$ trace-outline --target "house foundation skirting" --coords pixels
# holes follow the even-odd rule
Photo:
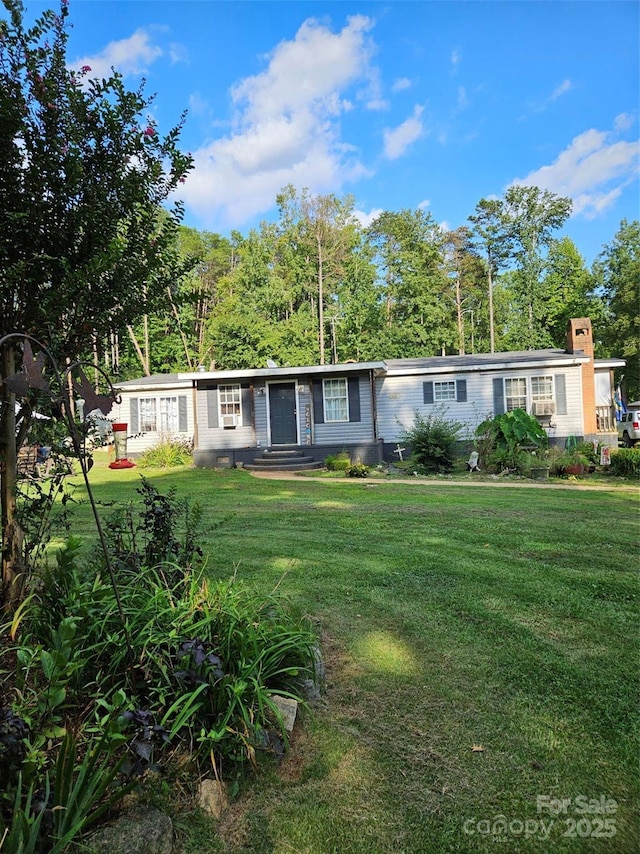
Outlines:
[[[378,441],[373,442],[343,443],[332,445],[292,445],[285,448],[277,447],[266,449],[262,446],[258,446],[230,449],[226,448],[194,449],[194,463],[196,467],[211,468],[227,468],[251,466],[256,458],[260,458],[266,453],[279,450],[298,451],[318,462],[324,461],[327,456],[347,452],[353,462],[357,462],[372,466],[377,465],[383,461],[382,443]]]

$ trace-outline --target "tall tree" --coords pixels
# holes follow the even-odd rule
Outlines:
[[[294,187],[290,184],[276,197],[283,223],[293,224],[296,229],[300,249],[305,259],[309,280],[309,290],[313,289],[314,296],[317,300],[317,319],[319,359],[321,366],[326,361],[326,321],[325,316],[327,305],[334,303],[337,288],[344,275],[344,266],[354,242],[355,221],[353,215],[354,200],[350,196],[340,199],[333,194],[312,196],[306,188],[298,195]]]
[[[527,349],[548,346],[548,336],[539,323],[544,313],[544,294],[542,288],[542,277],[545,261],[545,252],[549,245],[554,231],[561,227],[570,215],[572,207],[571,200],[534,186],[530,187],[516,185],[509,187],[505,194],[503,212],[507,232],[513,242],[513,258],[516,264],[516,290],[513,295],[522,313],[523,322],[519,331],[522,346]]]
[[[473,224],[473,230],[477,241],[484,252],[486,263],[490,348],[490,352],[495,352],[496,346],[494,300],[494,285],[496,277],[501,268],[505,266],[510,256],[512,245],[510,236],[506,226],[503,202],[497,199],[481,199],[476,206],[476,212],[468,218]]]
[[[443,265],[443,234],[430,213],[420,210],[405,210],[398,212],[384,212],[369,226],[368,233],[375,250],[380,284],[384,295],[386,326],[380,337],[381,346],[387,347],[385,355],[395,357],[434,355],[447,349],[455,349],[456,335],[453,306],[448,294],[448,282]]]
[[[476,352],[476,327],[481,323],[482,304],[479,284],[484,272],[481,260],[477,254],[473,243],[471,230],[464,226],[453,231],[447,232],[444,239],[445,267],[448,277],[453,283],[453,299],[455,306],[458,346],[458,354],[465,354],[468,340],[471,345],[471,352]],[[470,320],[471,337],[466,334],[466,324],[465,320],[468,315]]]
[[[558,240],[552,239],[549,244],[541,290],[544,298],[539,319],[540,330],[547,335],[551,346],[564,347],[568,320],[573,317],[590,317],[596,329],[604,325],[604,300],[594,292],[595,282],[575,244],[569,237],[565,236]]]
[[[607,355],[622,357],[628,360],[623,377],[628,401],[640,400],[640,221],[636,220],[629,222],[624,219],[610,244],[604,247],[593,268],[596,279],[603,291],[607,306],[607,322],[604,327],[603,343]]]
[[[91,79],[88,66],[77,74],[67,66],[67,2],[63,0],[59,13],[47,10],[30,29],[24,25],[22,5],[16,0],[2,0],[8,16],[0,24],[0,338],[17,332],[29,333],[45,343],[60,364],[91,350],[93,340],[103,341],[161,305],[168,286],[182,273],[175,241],[182,206],[175,204],[165,216],[159,216],[159,207],[177,189],[192,161],[177,149],[180,124],[163,139],[145,115],[152,101],[141,91],[127,91],[117,73],[107,80]],[[2,460],[3,596],[5,600],[15,589],[21,534],[16,516],[15,493],[17,456],[15,398],[5,382],[0,388],[0,456]],[[20,371],[22,353],[12,337],[2,349],[2,377]]]

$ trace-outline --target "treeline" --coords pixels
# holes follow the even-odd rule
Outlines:
[[[624,379],[629,396],[640,395],[639,340],[640,223],[623,221],[611,244],[605,246],[590,270],[571,239],[556,236],[571,214],[571,201],[535,187],[510,187],[502,199],[481,199],[466,226],[445,233],[427,210],[383,212],[365,229],[355,217],[352,196],[315,195],[287,186],[277,197],[278,219],[244,235],[233,231],[230,238],[181,226],[178,251],[191,270],[167,290],[167,308],[128,330],[128,338],[109,342],[105,356],[110,368],[123,377],[195,369],[200,365],[221,370],[264,366],[269,358],[281,365],[319,364],[387,358],[564,347],[566,322],[572,316],[592,317],[599,356],[621,356],[629,361]]]

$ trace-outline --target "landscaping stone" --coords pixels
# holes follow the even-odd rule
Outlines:
[[[198,804],[203,811],[218,821],[229,805],[225,784],[216,780],[208,779],[204,779],[200,784],[198,792]]]
[[[317,704],[320,700],[326,688],[326,673],[322,653],[320,647],[316,646],[313,651],[313,670],[314,678],[300,679],[298,684],[301,692],[305,700],[311,705]]]
[[[98,830],[86,840],[87,849],[94,854],[163,854],[173,854],[173,827],[171,818],[156,808],[137,808],[124,814],[112,824]]]
[[[279,695],[272,695],[271,698],[282,716],[285,730],[289,733],[293,732],[298,705],[297,701],[290,698],[286,698]]]

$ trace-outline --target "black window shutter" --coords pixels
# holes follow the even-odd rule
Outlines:
[[[246,427],[251,427],[253,422],[252,403],[252,394],[249,386],[242,386],[241,391],[241,411],[242,425]]]
[[[206,390],[207,413],[208,428],[219,428],[218,411],[218,393],[217,386],[215,386]]]
[[[429,381],[430,382],[423,382],[423,404],[433,404],[434,400],[433,382]]]
[[[139,432],[138,398],[130,398],[130,422],[129,429],[131,434],[135,434]]]
[[[555,393],[556,413],[559,415],[567,415],[566,383],[565,374],[559,374],[555,376]]]
[[[361,422],[360,399],[360,382],[359,377],[348,377],[348,384],[349,416],[349,422]]]
[[[456,381],[456,398],[458,402],[467,402],[467,383],[466,379],[461,379]]]
[[[505,410],[504,389],[503,379],[500,377],[493,377],[493,384],[494,410],[494,415],[504,414]]]
[[[178,397],[178,428],[179,432],[186,432],[188,429],[187,402],[187,398],[184,394]]]
[[[324,423],[323,391],[322,380],[313,382],[313,399],[314,423]]]

